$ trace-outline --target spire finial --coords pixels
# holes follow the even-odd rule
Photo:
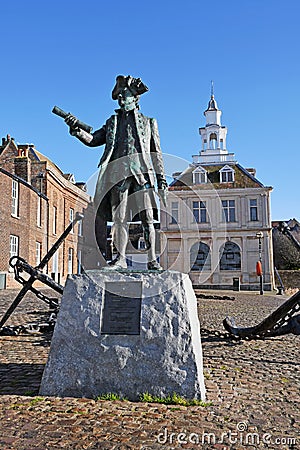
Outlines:
[[[211,96],[213,99],[214,95],[214,83],[212,79],[211,81]]]

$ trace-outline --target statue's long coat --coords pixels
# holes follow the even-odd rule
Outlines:
[[[91,147],[105,145],[105,149],[99,164],[99,171],[94,200],[95,205],[98,209],[98,214],[105,220],[112,221],[110,200],[109,199],[109,191],[116,183],[122,181],[126,177],[124,169],[124,163],[140,168],[135,178],[140,177],[140,184],[143,185],[144,175],[142,174],[147,174],[152,188],[154,188],[155,182],[154,172],[157,178],[161,178],[165,179],[164,168],[160,144],[157,122],[154,118],[146,117],[135,108],[134,113],[137,132],[137,137],[139,141],[141,152],[113,162],[111,160],[116,143],[118,118],[117,113],[111,116],[103,127],[91,134],[82,130],[76,135],[82,142]],[[157,213],[154,195],[154,189],[149,189],[149,193],[152,197],[152,201],[155,219],[157,219]]]

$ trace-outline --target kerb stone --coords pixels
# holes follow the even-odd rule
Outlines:
[[[205,392],[203,372],[201,340],[196,298],[188,275],[177,272],[166,271],[153,273],[149,272],[109,272],[98,270],[82,275],[71,275],[67,280],[53,336],[48,360],[43,375],[40,391],[40,395],[49,396],[64,396],[93,398],[99,395],[111,392],[135,401],[139,399],[140,394],[147,392],[153,395],[164,397],[175,393],[189,399],[196,398],[205,400]]]

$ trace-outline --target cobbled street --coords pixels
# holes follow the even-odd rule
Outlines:
[[[257,324],[289,297],[268,294],[261,296],[256,293],[222,292],[203,291],[205,299],[199,299],[199,315],[201,324],[205,382],[207,391],[207,406],[162,405],[154,403],[136,403],[125,401],[109,401],[89,399],[61,398],[48,398],[38,396],[39,387],[51,340],[51,333],[23,334],[16,336],[0,336],[0,448],[5,450],[12,449],[79,449],[125,450],[152,449],[204,449],[233,450],[262,448],[284,450],[300,449],[300,429],[299,388],[300,384],[299,357],[299,336],[289,335],[265,340],[237,341],[228,339],[221,323],[226,316],[234,316],[238,326],[249,326]],[[44,320],[48,314],[47,306],[29,293],[10,318],[8,324],[17,325]],[[4,313],[18,291],[0,291],[0,315]],[[217,296],[235,297],[224,300],[209,297]]]

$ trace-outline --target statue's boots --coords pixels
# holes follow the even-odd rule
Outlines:
[[[116,270],[126,270],[127,268],[127,264],[126,259],[125,257],[117,256],[117,258],[116,258],[107,265],[109,266],[104,267],[104,270],[111,270],[109,271]]]
[[[147,265],[149,271],[150,270],[163,270],[163,269],[160,265],[156,260],[152,261],[149,261]]]

